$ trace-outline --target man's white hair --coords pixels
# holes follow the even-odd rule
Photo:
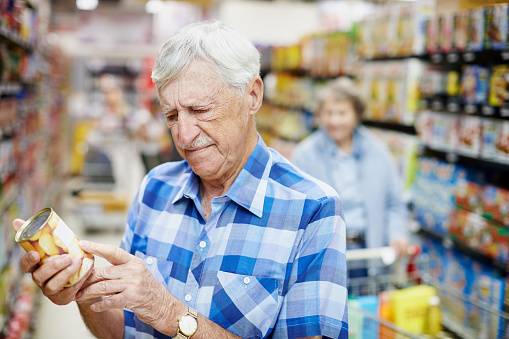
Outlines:
[[[211,63],[216,69],[220,78],[234,90],[241,97],[249,81],[260,74],[260,54],[253,44],[240,32],[235,30],[218,20],[193,23],[180,29],[168,40],[162,46],[157,57],[152,74],[152,79],[159,90],[182,73],[190,63],[196,60],[202,60]]]

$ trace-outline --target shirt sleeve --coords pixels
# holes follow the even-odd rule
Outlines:
[[[292,266],[288,285],[279,316],[275,326],[272,338],[299,338],[318,335],[328,338],[348,338],[348,323],[347,302],[348,296],[346,284],[346,263],[345,224],[341,215],[341,206],[338,196],[325,198],[312,216],[306,228],[297,254]]]
[[[143,180],[137,193],[130,207],[128,215],[124,234],[121,241],[120,248],[125,250],[130,253],[134,255],[135,249],[132,248],[132,245],[134,236],[134,232],[138,218],[139,213],[142,202],[141,202],[148,179],[148,175],[146,175]]]

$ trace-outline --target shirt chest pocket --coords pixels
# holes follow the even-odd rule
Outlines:
[[[140,252],[136,252],[136,257],[142,259],[144,263],[152,274],[157,280],[160,283],[166,288],[168,289],[168,286],[173,265],[174,262],[152,256],[150,256]]]
[[[268,278],[262,278],[219,271],[217,275],[217,281],[214,288],[209,318],[213,321],[237,335],[243,338],[262,338],[266,336],[269,329],[273,327],[280,309],[282,300],[281,292],[282,288],[282,283],[278,279]]]

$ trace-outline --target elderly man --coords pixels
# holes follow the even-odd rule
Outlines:
[[[254,117],[262,102],[263,84],[259,76],[259,53],[244,36],[219,21],[187,25],[162,46],[153,71],[153,79],[158,90],[161,105],[176,146],[185,161],[162,164],[147,174],[131,207],[121,248],[85,241],[80,244],[84,250],[106,258],[113,266],[94,268],[87,279],[69,288],[62,288],[66,281],[78,268],[79,262],[65,255],[38,268],[38,254],[30,251],[20,262],[23,271],[31,273],[45,295],[59,305],[76,300],[87,326],[99,338],[285,338],[348,338],[345,245],[345,226],[338,194],[328,186],[299,171],[278,153],[266,146],[257,133]],[[14,227],[19,229],[21,221],[15,220]]]

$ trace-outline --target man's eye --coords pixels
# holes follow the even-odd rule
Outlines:
[[[205,108],[202,108],[198,109],[193,109],[194,112],[199,113],[204,113],[208,111],[209,110]]]
[[[166,116],[166,120],[168,124],[171,124],[176,122],[178,117],[178,115],[176,114],[169,114],[167,115]]]

